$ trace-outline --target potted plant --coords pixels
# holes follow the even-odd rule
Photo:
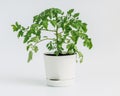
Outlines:
[[[33,54],[34,53],[38,52],[39,48],[38,49],[38,44],[43,41],[47,40],[50,41],[46,44],[46,48],[50,51],[48,53],[44,53],[44,57],[46,72],[47,84],[53,86],[64,86],[72,84],[74,80],[75,76],[75,63],[78,58],[81,63],[83,60],[83,56],[79,49],[77,45],[79,39],[81,39],[83,43],[83,46],[85,46],[89,48],[90,50],[92,47],[92,43],[91,38],[88,37],[87,32],[87,24],[83,22],[79,19],[79,13],[75,13],[73,8],[69,10],[65,13],[61,10],[57,8],[50,8],[33,17],[33,23],[29,26],[25,27],[21,25],[17,22],[16,23],[12,25],[13,31],[18,33],[17,37],[23,37],[23,43],[27,44],[26,49],[28,52],[28,62],[30,62],[32,60]],[[53,37],[49,37],[49,35],[47,36],[43,33],[48,32],[53,34]]]

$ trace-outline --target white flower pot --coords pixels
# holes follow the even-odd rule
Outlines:
[[[73,85],[74,83],[75,78],[75,74],[76,58],[76,54],[72,55],[56,56],[52,56],[44,54],[44,59],[46,72],[47,84],[47,85],[52,86],[66,86]]]

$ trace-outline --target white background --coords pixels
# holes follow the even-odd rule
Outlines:
[[[12,0],[0,0],[0,96],[120,96],[120,39],[120,1],[118,0],[68,0]],[[88,23],[88,33],[92,39],[94,47],[90,51],[86,48],[81,49],[84,55],[84,60],[83,64],[77,64],[77,73],[76,82],[75,86],[71,87],[61,87],[59,88],[46,86],[45,79],[45,73],[43,59],[43,54],[46,50],[44,44],[45,43],[40,44],[40,50],[34,57],[33,61],[30,64],[26,63],[27,59],[27,53],[25,49],[25,44],[24,46],[21,39],[17,40],[17,34],[12,32],[11,25],[16,21],[20,22],[21,24],[26,26],[32,23],[32,16],[39,14],[43,10],[47,8],[51,8],[52,7],[56,7],[61,9],[65,11],[69,9],[74,8],[76,11],[81,13],[81,19]]]

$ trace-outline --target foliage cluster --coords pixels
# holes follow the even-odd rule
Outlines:
[[[88,37],[87,32],[87,24],[83,22],[79,18],[79,13],[75,13],[73,8],[69,10],[65,13],[61,10],[57,8],[50,8],[33,17],[33,23],[29,26],[25,27],[21,25],[17,22],[16,23],[12,25],[13,31],[18,33],[17,37],[23,37],[23,43],[27,44],[26,49],[29,53],[28,54],[28,62],[32,60],[33,54],[33,52],[38,52],[39,48],[38,49],[38,44],[43,41],[48,40],[50,41],[46,44],[47,49],[50,51],[54,52],[55,55],[58,56],[62,54],[69,54],[67,55],[73,54],[77,54],[79,57],[81,63],[83,59],[83,57],[82,53],[78,50],[77,44],[79,39],[81,39],[83,42],[83,46],[85,46],[89,48],[90,50],[92,47],[92,43],[91,38]],[[52,32],[55,37],[53,38],[49,38],[49,36],[42,36],[41,33],[45,34],[43,33],[45,32]]]

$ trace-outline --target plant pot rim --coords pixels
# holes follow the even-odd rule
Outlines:
[[[62,54],[57,56],[53,53],[47,52],[43,54],[46,56],[53,56],[57,57],[66,56],[72,56],[76,55],[76,53],[72,54]]]

